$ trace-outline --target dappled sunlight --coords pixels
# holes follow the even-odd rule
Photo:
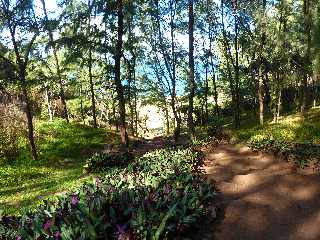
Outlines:
[[[37,204],[44,198],[54,193],[72,189],[78,187],[86,180],[90,179],[90,176],[83,175],[83,167],[86,158],[96,151],[105,147],[105,144],[113,144],[120,140],[116,133],[102,129],[95,129],[91,127],[73,123],[67,124],[62,120],[57,120],[49,123],[43,122],[37,122],[38,146],[42,157],[36,161],[24,161],[29,158],[26,153],[14,162],[0,167],[0,210],[3,209],[7,213],[16,213],[21,208],[27,206],[33,206]]]
[[[319,196],[319,187],[312,185],[310,186],[302,186],[298,187],[293,191],[292,195],[293,199],[298,200],[307,200],[311,199],[315,197],[317,197],[317,193]]]
[[[291,114],[287,116],[282,116],[278,124],[269,121],[263,126],[254,126],[250,125],[235,132],[236,137],[242,140],[265,139],[263,138],[269,139],[280,140],[288,142],[307,142],[319,144],[320,142],[320,127],[319,116],[320,108],[314,108],[307,112],[306,116],[305,121],[302,121],[300,113]]]
[[[236,148],[227,144],[216,147],[216,153],[208,154],[208,160],[212,162],[206,166],[206,170],[210,179],[213,179],[222,193],[224,198],[221,203],[224,208],[224,217],[221,224],[217,226],[216,240],[221,240],[228,239],[233,240],[244,239],[255,240],[286,239],[295,240],[308,239],[315,240],[319,239],[320,233],[320,215],[319,211],[320,193],[320,175],[310,175],[306,176],[300,175],[295,171],[292,164],[282,161],[271,155],[257,153],[240,148]]]
[[[80,186],[86,180],[90,179],[90,176],[82,176],[82,169],[77,169],[79,168],[61,170],[54,168],[45,168],[46,172],[40,174],[36,172],[29,173],[29,179],[25,178],[28,177],[22,173],[20,173],[23,181],[19,181],[11,184],[7,186],[2,187],[0,191],[0,209],[4,210],[7,213],[15,213],[20,207],[20,209],[26,206],[33,205],[40,203],[41,200],[49,196],[54,193],[63,191],[66,189],[74,189]],[[41,172],[41,168],[36,168],[33,170]],[[13,175],[11,176],[13,179],[17,179],[17,176]]]

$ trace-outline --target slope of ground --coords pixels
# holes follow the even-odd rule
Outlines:
[[[209,179],[214,181],[217,187],[221,192],[221,200],[218,202],[223,211],[221,218],[221,222],[212,225],[207,228],[207,235],[201,239],[231,240],[264,240],[313,240],[320,239],[320,209],[319,205],[320,199],[320,175],[302,175],[297,173],[297,169],[293,165],[276,158],[274,156],[262,153],[253,152],[246,147],[229,144],[222,144],[206,152],[207,160],[205,169]]]
[[[105,147],[108,144],[113,145],[118,143],[120,138],[116,133],[102,129],[95,129],[91,127],[73,123],[67,124],[62,120],[55,120],[54,122],[48,123],[37,123],[36,127],[37,141],[37,145],[40,156],[36,162],[32,160],[29,152],[27,143],[21,143],[21,149],[19,158],[11,162],[0,163],[0,212],[7,214],[18,213],[22,207],[30,206],[34,206],[44,198],[54,193],[62,191],[80,186],[84,182],[92,177],[83,174],[83,166],[87,157],[94,152]]]
[[[271,119],[267,121],[264,126],[260,126],[256,119],[251,119],[243,121],[241,129],[233,131],[235,138],[241,140],[246,141],[250,140],[254,138],[262,138],[264,137],[271,138],[275,140],[284,140],[290,142],[307,142],[316,144],[320,144],[320,108],[318,107],[309,110],[306,114],[305,120],[302,121],[300,113],[296,113],[283,116],[280,118],[278,123],[274,123]]]

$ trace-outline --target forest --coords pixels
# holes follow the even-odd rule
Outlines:
[[[316,0],[31,0],[0,0],[0,239],[26,240],[31,239],[116,239],[120,240],[201,239],[233,240],[252,239],[320,240],[319,224],[320,176],[320,2]]]

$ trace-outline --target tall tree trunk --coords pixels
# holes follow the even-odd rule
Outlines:
[[[38,156],[35,143],[34,134],[33,119],[31,105],[28,94],[27,87],[26,79],[25,77],[26,71],[24,67],[20,66],[19,73],[19,77],[21,82],[22,88],[22,90],[26,106],[25,110],[26,112],[27,121],[28,131],[28,137],[30,145],[33,161],[38,159]]]
[[[170,5],[170,16],[171,14],[170,21],[170,30],[171,40],[172,60],[172,74],[171,83],[172,87],[171,100],[171,105],[174,117],[176,122],[176,126],[174,132],[174,137],[175,141],[177,141],[180,135],[181,131],[181,119],[177,111],[176,104],[176,56],[175,51],[174,32],[174,17],[173,2],[175,2],[171,0]]]
[[[132,102],[132,100],[134,93],[135,89],[134,89],[133,85],[135,85],[135,74],[136,60],[136,56],[134,46],[133,34],[132,27],[133,16],[130,16],[130,19],[128,25],[128,43],[132,57],[131,62],[129,59],[127,60],[128,70],[128,101],[130,112],[130,119],[131,117],[130,124],[131,133],[134,137],[135,135],[134,122],[134,102]]]
[[[230,63],[230,61],[232,62],[233,60],[230,51],[230,47],[227,39],[224,21],[224,0],[221,0],[221,18],[223,37],[224,53],[226,60],[228,76],[230,88],[231,96],[232,100],[232,104],[234,119],[234,125],[237,129],[238,124],[237,123],[237,109],[236,104],[237,106],[236,97],[234,80],[232,74]]]
[[[89,77],[89,81],[90,87],[92,111],[93,123],[93,127],[96,128],[97,128],[97,121],[96,104],[95,93],[93,80],[92,69],[92,61],[93,63],[92,54],[92,42],[90,42],[91,30],[91,13],[89,9],[88,20],[88,38],[90,46],[89,47],[88,65]],[[90,0],[88,0],[88,8],[91,9],[91,4]]]
[[[213,60],[212,42],[213,41],[212,37],[213,37],[212,31],[212,27],[209,15],[209,4],[208,0],[207,1],[207,16],[209,23],[209,29],[208,33],[209,39],[209,50],[211,67],[212,75],[213,90],[213,94],[215,105],[215,113],[218,117],[219,113],[218,98],[218,96],[217,87],[215,73],[215,68]]]
[[[208,115],[208,95],[209,91],[208,76],[208,68],[209,62],[208,64],[208,59],[207,57],[206,65],[205,70],[206,68],[205,77],[205,89],[204,93],[205,109],[205,114],[204,121],[206,125],[208,124],[208,120],[209,116]]]
[[[80,105],[81,117],[84,125],[85,123],[85,119],[83,105],[83,96],[82,98],[83,93],[81,92],[83,92],[82,88],[82,84],[80,81],[80,89],[79,93],[80,101]]]
[[[234,14],[235,34],[235,76],[234,80],[235,88],[235,102],[236,100],[235,107],[236,111],[235,112],[235,127],[238,128],[240,127],[240,98],[239,79],[239,52],[238,47],[239,49],[238,42],[238,35],[239,31],[238,24],[237,2],[237,0],[234,0]]]
[[[119,124],[118,124],[119,122],[116,111],[116,102],[113,98],[112,103],[112,113],[114,121],[115,127],[116,127],[116,131],[120,130],[119,129]]]
[[[89,49],[88,70],[89,70],[89,81],[90,87],[91,99],[92,109],[93,123],[93,127],[96,128],[97,128],[97,121],[96,106],[95,93],[93,80],[92,69],[92,55],[91,46]]]
[[[115,52],[115,82],[117,94],[119,104],[120,124],[120,128],[121,142],[126,148],[128,145],[128,136],[126,128],[126,114],[125,103],[123,86],[121,82],[121,60],[122,54],[123,38],[122,40],[124,28],[123,2],[122,0],[118,0],[117,3],[118,23],[117,42]]]
[[[189,18],[188,30],[189,34],[189,92],[189,96],[188,117],[188,125],[189,133],[192,140],[194,137],[195,131],[193,117],[193,112],[194,108],[193,103],[194,105],[193,100],[195,93],[195,89],[194,68],[194,17],[193,4],[193,0],[188,0]]]
[[[26,112],[28,131],[28,137],[32,155],[33,160],[37,160],[38,158],[37,150],[36,148],[34,136],[34,131],[33,122],[32,109],[28,94],[26,78],[26,70],[28,62],[29,55],[33,44],[37,36],[37,34],[34,35],[32,39],[29,43],[27,47],[26,51],[24,55],[24,59],[21,58],[21,54],[19,50],[17,42],[15,38],[15,27],[11,25],[10,24],[9,29],[12,43],[14,50],[16,61],[18,68],[19,79],[21,84],[22,90],[22,94],[23,94],[26,106]]]
[[[53,119],[52,108],[51,101],[50,97],[49,88],[48,84],[46,82],[45,88],[45,92],[46,96],[44,97],[46,97],[47,105],[48,116],[50,123]]]
[[[302,117],[304,120],[307,101],[308,91],[308,80],[311,74],[310,73],[311,62],[310,59],[311,37],[311,27],[310,4],[310,0],[304,0],[303,3],[304,24],[304,39],[305,43],[304,60],[304,74],[302,84],[302,94],[301,113]]]
[[[66,121],[69,122],[68,112],[67,107],[65,96],[65,93],[62,78],[59,62],[57,54],[56,46],[54,40],[52,31],[49,26],[48,29],[49,42],[52,47],[54,59],[55,62],[58,79],[60,91],[60,97],[63,109],[63,116]],[[49,21],[47,13],[45,4],[45,0],[41,0],[41,1],[46,22],[48,22]]]
[[[258,85],[258,89],[259,109],[259,119],[260,125],[264,125],[264,92],[263,75],[264,77],[263,71],[264,73],[263,66],[263,54],[266,35],[265,29],[266,25],[266,0],[263,0],[262,9],[262,17],[260,29],[261,33],[260,45],[259,60],[259,66]]]
[[[277,112],[276,123],[278,123],[280,116],[281,106],[282,100],[281,102],[282,96],[282,91],[280,87],[279,92],[278,99],[277,108]]]
[[[133,72],[133,68],[129,62],[128,60],[128,77],[127,75],[128,80],[128,84],[127,88],[128,94],[128,98],[127,100],[129,105],[130,113],[130,119],[131,117],[130,123],[130,127],[131,133],[134,137],[134,111],[133,106],[134,108],[132,101],[132,86],[133,76],[132,78]]]
[[[132,91],[131,91],[133,94],[130,93],[130,94],[132,98],[132,94],[133,95],[134,101],[130,103],[131,119],[131,126],[133,135],[135,136],[136,131],[135,130],[134,124],[135,120],[135,116],[134,118],[135,113],[136,105],[135,107],[136,101],[135,97],[136,93],[136,89],[135,87],[136,77],[135,68],[136,64],[136,60],[135,56],[133,60],[132,73]]]
[[[314,74],[312,77],[312,81],[313,95],[313,105],[314,109],[316,107],[317,95],[317,89],[316,82]]]
[[[174,122],[175,127],[174,134],[174,140],[177,141],[180,135],[181,131],[181,119],[178,112],[176,105],[177,101],[176,100],[176,58],[174,36],[174,23],[175,11],[174,6],[175,0],[170,0],[170,24],[171,46],[171,60],[170,57],[170,53],[164,48],[165,44],[163,40],[163,35],[161,29],[159,1],[155,0],[155,6],[157,10],[156,20],[159,40],[159,47],[163,56],[164,61],[166,69],[168,73],[171,83],[171,90],[170,87],[170,83],[167,84],[170,90],[170,106],[171,106],[174,118]]]
[[[166,135],[169,135],[170,133],[170,128],[169,113],[168,108],[166,103],[165,102],[164,111],[165,115],[166,127]]]
[[[219,109],[218,100],[218,96],[216,80],[215,68],[213,62],[213,57],[211,53],[211,61],[212,75],[213,91],[213,95],[215,103],[215,109],[216,115],[219,115]]]
[[[259,68],[258,85],[258,92],[259,110],[259,119],[260,125],[263,125],[264,123],[264,100],[263,83],[263,70],[261,65]]]
[[[134,99],[134,103],[135,109],[134,107],[135,122],[134,120],[135,124],[135,128],[136,136],[138,136],[138,124],[139,118],[137,106],[138,102],[137,98],[137,94],[135,91]],[[136,90],[136,87],[135,88]]]

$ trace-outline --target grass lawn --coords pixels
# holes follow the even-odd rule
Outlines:
[[[62,192],[77,187],[86,181],[90,181],[92,176],[83,174],[83,166],[86,158],[93,152],[103,148],[105,144],[118,144],[120,140],[118,135],[113,132],[102,129],[95,129],[90,127],[72,123],[67,124],[62,120],[57,120],[51,123],[46,123],[40,122],[36,123],[37,146],[40,156],[36,162],[32,161],[27,146],[27,142],[22,142],[20,156],[14,162],[6,163],[1,163],[0,168],[0,213],[9,214],[19,214],[24,207],[35,207],[45,198],[56,193]]]
[[[305,120],[303,122],[299,113],[291,114],[281,117],[281,118],[278,124],[274,123],[270,120],[267,121],[264,126],[260,126],[256,121],[246,121],[242,124],[242,128],[234,131],[234,136],[240,140],[247,141],[253,138],[270,138],[276,140],[283,140],[287,142],[308,143],[320,144],[320,108],[312,108],[307,112]]]

